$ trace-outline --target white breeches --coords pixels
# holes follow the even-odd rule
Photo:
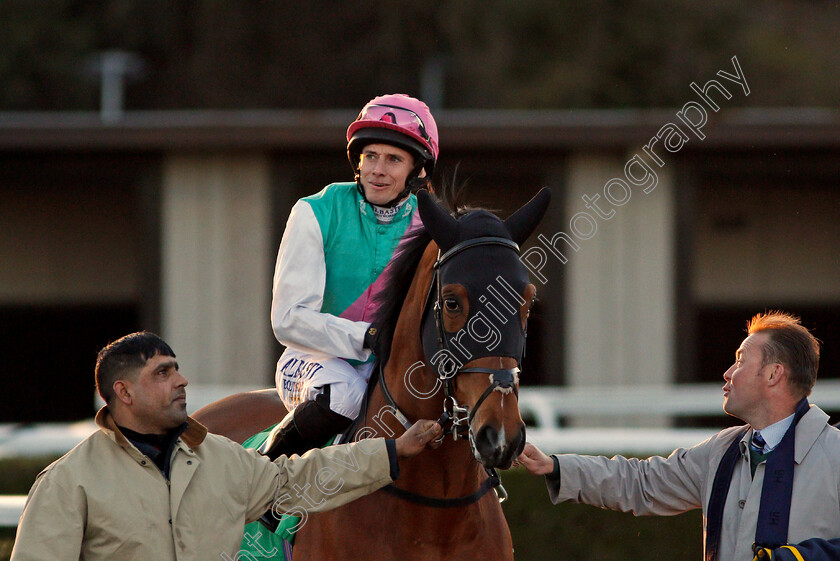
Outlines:
[[[330,410],[353,420],[359,413],[374,363],[370,362],[355,366],[342,359],[319,353],[310,353],[288,348],[278,361],[275,376],[275,381],[278,392],[286,408],[290,411],[302,402],[312,400],[323,391],[324,386],[330,385]]]

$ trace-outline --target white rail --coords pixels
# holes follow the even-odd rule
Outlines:
[[[0,495],[0,527],[17,527],[27,497],[24,495],[14,495],[4,496]]]
[[[722,409],[723,397],[721,384],[689,384],[592,387],[558,387],[520,388],[520,409],[524,415],[533,415],[539,428],[559,427],[559,420],[566,417],[584,416],[621,417],[632,415],[663,415],[673,417],[725,415]],[[808,401],[826,410],[840,411],[840,380],[829,379],[818,382]]]
[[[560,387],[522,387],[520,393],[520,410],[525,418],[534,421],[527,429],[528,439],[547,452],[569,452],[589,454],[606,454],[621,453],[642,456],[667,453],[677,448],[691,446],[711,436],[716,430],[691,428],[683,429],[622,426],[603,428],[563,428],[560,423],[567,418],[594,416],[619,419],[629,416],[661,415],[666,417],[705,416],[723,415],[721,383],[659,386],[623,386],[572,388]],[[97,429],[92,421],[67,424],[0,425],[0,457],[63,454]],[[190,386],[188,390],[188,408],[190,412],[233,393],[257,388],[233,386]],[[819,382],[809,400],[825,410],[840,411],[840,380],[824,380]],[[0,526],[15,526],[23,509],[26,496],[0,496]]]
[[[609,451],[611,442],[622,443],[630,448],[617,447],[626,451],[647,450],[649,445],[657,445],[653,452],[661,452],[673,442],[682,442],[683,435],[693,438],[706,432],[672,430],[667,427],[653,428],[627,426],[626,417],[657,415],[666,418],[692,416],[723,416],[721,384],[685,384],[594,387],[522,387],[520,394],[520,411],[529,424],[528,432],[535,442],[544,442],[549,450],[555,449],[554,443],[564,443],[563,449],[572,450],[576,448],[565,445],[580,441],[573,435],[580,434],[587,436],[582,443],[585,451]],[[92,420],[67,424],[49,423],[0,425],[0,457],[64,454],[96,429]],[[237,392],[256,388],[241,386],[196,385],[188,387],[188,411],[192,412],[207,404]],[[829,411],[840,411],[840,380],[831,379],[818,382],[810,401]],[[593,416],[616,420],[614,428],[562,428],[562,422],[569,418]]]

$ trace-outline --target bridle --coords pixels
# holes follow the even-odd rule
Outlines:
[[[439,378],[444,390],[444,409],[441,419],[446,425],[440,439],[451,433],[455,440],[468,434],[470,425],[480,406],[493,391],[511,390],[518,399],[517,385],[521,362],[521,356],[517,361],[518,366],[511,369],[493,369],[481,367],[460,368],[452,373],[438,372]],[[503,237],[486,236],[467,240],[457,244],[441,255],[440,249],[434,265],[434,275],[425,299],[423,317],[420,328],[422,332],[431,298],[435,293],[435,300],[432,308],[436,325],[438,350],[442,350],[452,354],[445,332],[442,314],[442,282],[440,277],[442,265],[461,252],[475,247],[491,245],[506,247],[519,254],[519,246],[511,240]],[[462,373],[485,373],[490,375],[490,384],[476,402],[472,409],[459,405],[455,397],[455,378]]]
[[[437,441],[441,441],[450,433],[454,439],[472,437],[470,426],[480,406],[494,391],[511,392],[518,398],[518,379],[522,357],[518,357],[516,367],[509,369],[494,369],[481,367],[459,368],[452,373],[438,372],[438,379],[442,384],[444,393],[443,410],[438,422],[445,430]],[[441,267],[454,256],[468,249],[489,245],[505,247],[519,253],[519,246],[511,240],[503,237],[485,236],[460,242],[441,255],[440,249],[434,265],[434,274],[425,298],[420,329],[422,334],[430,305],[435,319],[438,350],[451,352],[445,332],[442,314],[442,296]],[[475,493],[462,497],[446,499],[423,496],[388,484],[384,490],[406,500],[427,506],[440,507],[464,506],[476,502],[491,489],[495,487],[501,503],[508,497],[495,468],[484,468],[489,476]],[[490,375],[490,384],[471,408],[460,405],[455,397],[455,378],[462,373],[484,373]],[[383,368],[380,362],[378,377],[383,396],[392,413],[407,430],[413,425],[397,404],[386,384]],[[434,304],[431,303],[434,294]]]

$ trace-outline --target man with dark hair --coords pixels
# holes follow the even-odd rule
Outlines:
[[[98,353],[95,369],[95,379],[97,390],[106,404],[112,404],[115,397],[114,383],[123,376],[135,377],[137,373],[151,357],[157,354],[167,357],[175,358],[175,353],[164,340],[150,332],[139,332],[124,336],[119,341],[105,347]]]
[[[728,428],[692,448],[675,450],[668,458],[658,457],[643,460],[559,454],[548,457],[529,442],[518,460],[530,473],[545,475],[552,502],[572,501],[642,515],[671,515],[702,507],[704,516],[704,559],[708,561],[747,561],[756,558],[790,561],[840,559],[840,432],[828,424],[828,415],[806,401],[816,380],[819,361],[819,341],[793,316],[779,311],[756,315],[748,324],[748,336],[737,350],[735,363],[724,373],[724,412],[748,422],[746,426]]]
[[[99,430],[40,473],[31,490],[20,523],[11,558],[15,561],[237,559],[245,523],[258,519],[270,506],[279,511],[318,512],[334,508],[374,491],[398,478],[399,459],[414,456],[442,431],[435,421],[420,421],[396,440],[374,439],[312,451],[303,456],[281,457],[274,462],[208,430],[186,415],[186,381],[173,352],[163,340],[150,332],[130,334],[102,349],[97,358],[96,381],[106,405],[95,416]]]

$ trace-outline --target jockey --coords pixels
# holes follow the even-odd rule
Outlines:
[[[273,431],[259,451],[270,456],[298,454],[320,445],[349,426],[358,414],[374,364],[370,346],[376,330],[370,327],[377,294],[381,288],[381,274],[395,253],[399,241],[408,230],[420,226],[415,190],[427,187],[439,153],[437,126],[426,104],[402,93],[374,97],[347,128],[347,152],[356,182],[332,183],[316,194],[301,199],[293,206],[279,249],[274,277],[271,319],[275,337],[287,347],[277,363],[275,381],[280,396],[290,413]]]

